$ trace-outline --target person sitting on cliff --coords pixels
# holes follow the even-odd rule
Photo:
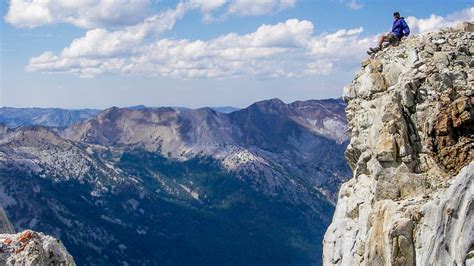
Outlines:
[[[410,32],[410,30],[408,26],[403,17],[400,17],[400,13],[396,11],[393,15],[394,21],[392,27],[392,31],[386,34],[381,36],[378,43],[378,47],[373,48],[369,48],[368,54],[370,55],[376,53],[381,50],[382,50],[383,46],[383,43],[387,42],[391,45],[398,44],[403,37],[405,37],[409,36]]]

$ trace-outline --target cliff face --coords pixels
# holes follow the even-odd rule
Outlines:
[[[399,46],[389,47],[363,62],[362,67],[351,84],[345,88],[344,98],[348,105],[346,109],[351,141],[346,151],[346,157],[353,171],[353,178],[341,186],[333,220],[325,235],[324,241],[323,262],[327,265],[459,265],[474,263],[474,182],[474,110],[472,106],[474,99],[474,45],[473,23],[465,23],[455,28],[449,28],[404,40]]]

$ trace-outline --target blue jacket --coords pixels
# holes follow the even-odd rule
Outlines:
[[[392,28],[392,32],[400,39],[404,36],[408,36],[410,34],[410,30],[407,24],[404,19],[405,18],[399,18],[393,22]]]

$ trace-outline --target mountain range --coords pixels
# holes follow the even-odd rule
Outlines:
[[[11,128],[15,128],[21,126],[25,126],[38,125],[50,127],[66,127],[78,122],[92,118],[104,110],[96,109],[74,109],[52,108],[24,108],[4,107],[0,107],[0,122]],[[224,106],[222,107],[209,107],[217,112],[226,113],[230,113],[241,109],[230,106]],[[158,107],[148,107],[144,105],[137,105],[125,108],[136,110],[151,108],[155,109]],[[179,106],[174,108],[180,108]]]
[[[16,230],[31,229],[52,235],[61,240],[78,264],[130,265],[183,264],[224,264],[231,265],[254,264],[320,264],[322,252],[321,244],[324,232],[331,220],[339,185],[350,177],[351,172],[344,158],[344,151],[348,142],[346,131],[345,103],[340,99],[299,101],[288,104],[276,99],[254,103],[246,108],[228,113],[218,112],[210,108],[191,109],[179,108],[111,108],[101,111],[94,110],[85,114],[75,114],[60,122],[47,122],[51,127],[32,125],[27,118],[24,126],[12,128],[5,125],[0,126],[0,202]]]

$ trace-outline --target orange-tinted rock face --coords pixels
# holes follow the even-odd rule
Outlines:
[[[464,96],[458,98],[451,102],[446,104],[438,116],[432,134],[433,142],[432,149],[433,155],[438,163],[447,171],[455,175],[462,168],[474,159],[474,110],[472,107],[473,97],[468,97]]]

